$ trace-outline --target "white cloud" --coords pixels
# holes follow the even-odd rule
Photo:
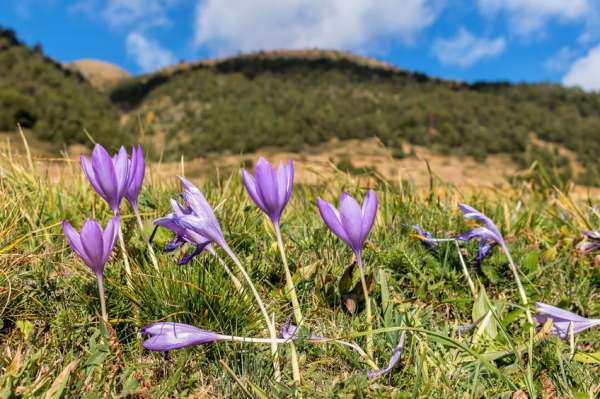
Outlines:
[[[589,91],[596,91],[600,90],[600,44],[590,50],[586,55],[576,60],[562,79],[564,85],[569,86],[578,86]]]
[[[585,20],[593,9],[592,0],[478,0],[478,6],[482,13],[488,15],[492,16],[499,13],[504,13],[507,15],[510,27],[513,32],[519,35],[526,36],[537,33],[542,32],[549,20],[556,19],[562,22],[569,22]]]
[[[102,17],[112,28],[135,27],[138,31],[145,28],[160,26],[168,26],[171,22],[168,13],[168,9],[175,4],[178,0],[109,0],[104,8],[102,12]]]
[[[476,37],[464,28],[461,28],[455,36],[447,39],[437,39],[434,43],[433,48],[433,52],[443,65],[456,65],[462,67],[469,67],[486,58],[490,58],[499,55],[505,50],[506,44],[505,39],[501,37],[493,39],[480,38]]]
[[[393,0],[256,0],[252,1],[234,0],[198,0],[196,12],[194,46],[205,47],[219,54],[266,49],[289,48],[311,48],[358,49],[370,47],[385,39],[398,39],[405,43],[411,44],[416,35],[433,22],[442,4],[441,0],[405,0],[401,2]]]
[[[578,56],[581,52],[570,47],[563,47],[554,55],[548,59],[544,63],[544,68],[550,71],[557,72],[563,72],[567,70],[572,63]]]
[[[148,38],[139,32],[132,32],[128,34],[126,41],[126,47],[128,56],[133,58],[144,72],[149,72],[174,63],[175,62],[175,58],[169,50],[162,48],[158,42]]]

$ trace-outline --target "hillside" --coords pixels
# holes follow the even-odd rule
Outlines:
[[[77,143],[90,143],[84,132],[85,128],[96,138],[110,145],[120,142],[123,138],[118,129],[118,111],[106,96],[98,92],[80,73],[66,68],[57,62],[45,56],[39,47],[29,48],[18,40],[13,31],[0,28],[0,131],[13,131],[19,122],[23,127],[32,129],[37,139],[51,143],[55,149],[61,149],[65,145]]]
[[[98,60],[88,59],[81,59],[65,65],[67,68],[72,69],[78,72],[96,88],[100,90],[105,90],[116,84],[120,80],[129,76],[128,72],[114,64]]]
[[[550,84],[464,83],[430,78],[423,74],[406,72],[391,66],[342,53],[313,51],[283,51],[267,53],[258,53],[212,61],[178,65],[153,74],[125,80],[111,92],[111,99],[131,116],[142,115],[155,146],[166,149],[166,156],[183,153],[189,158],[217,152],[237,153],[272,147],[295,151],[336,138],[341,139],[378,137],[385,145],[393,149],[395,157],[404,157],[403,143],[430,147],[441,154],[467,155],[481,161],[491,154],[507,153],[524,168],[537,159],[563,177],[573,176],[572,164],[562,154],[562,149],[573,152],[584,169],[577,177],[582,182],[598,182],[598,154],[600,150],[600,95]],[[129,130],[139,129],[137,118],[129,117]],[[551,145],[539,145],[531,136]]]
[[[332,140],[379,138],[397,160],[411,155],[411,147],[425,147],[442,156],[470,157],[483,162],[489,155],[508,154],[518,167],[525,168],[537,160],[559,180],[573,178],[582,183],[600,185],[600,94],[593,94],[552,84],[466,83],[431,78],[423,74],[408,72],[382,62],[344,52],[313,50],[287,50],[255,53],[220,59],[177,64],[152,74],[130,77],[116,66],[94,61],[84,61],[66,67],[44,56],[40,48],[31,49],[19,42],[11,30],[0,30],[0,131],[13,130],[17,122],[33,130],[37,140],[49,142],[56,150],[72,144],[91,144],[84,128],[98,141],[111,146],[130,141],[141,133],[145,134],[144,144],[167,159],[177,159],[182,152],[188,160],[205,155],[247,153],[262,149],[303,152]]]

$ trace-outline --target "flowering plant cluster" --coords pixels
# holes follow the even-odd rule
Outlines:
[[[302,308],[288,264],[280,226],[284,210],[292,196],[294,181],[294,167],[292,161],[274,167],[261,156],[256,164],[254,174],[247,170],[242,169],[242,181],[249,196],[256,205],[270,220],[281,258],[286,284],[286,294],[294,311],[279,332],[248,272],[227,241],[212,207],[198,188],[184,177],[180,177],[183,190],[179,199],[170,199],[171,213],[154,220],[154,224],[169,230],[175,235],[163,250],[167,253],[185,245],[191,249],[178,261],[179,265],[185,265],[205,251],[216,258],[227,274],[236,290],[242,293],[249,289],[263,317],[268,337],[242,337],[223,334],[176,322],[156,322],[143,327],[140,332],[148,337],[142,344],[148,351],[165,352],[188,347],[227,341],[270,345],[275,378],[280,379],[279,345],[289,345],[292,371],[295,383],[301,378],[295,343],[301,338],[299,332],[304,319]],[[104,269],[119,237],[126,276],[132,278],[121,227],[121,202],[124,197],[130,203],[143,234],[143,224],[139,211],[138,198],[144,178],[145,163],[141,146],[132,148],[131,157],[123,147],[112,157],[101,145],[95,145],[91,160],[81,156],[81,166],[93,189],[112,209],[113,216],[104,229],[94,220],[86,220],[79,234],[66,219],[63,223],[64,234],[73,250],[96,275],[103,321],[108,322],[104,291]],[[398,326],[402,333],[386,367],[379,368],[374,358],[372,301],[367,283],[363,252],[368,237],[376,221],[378,202],[376,191],[368,190],[361,204],[347,192],[341,193],[338,208],[318,197],[316,205],[324,224],[351,249],[358,266],[365,306],[366,352],[356,343],[312,335],[302,338],[306,342],[317,344],[335,343],[352,347],[370,368],[365,375],[372,379],[391,372],[400,358],[408,330]],[[499,247],[507,258],[529,321],[541,325],[552,323],[550,332],[563,339],[600,324],[600,320],[588,319],[549,305],[538,303],[535,317],[530,313],[527,295],[521,283],[518,269],[512,258],[502,234],[492,220],[471,206],[460,204],[459,208],[465,218],[475,221],[478,225],[454,237],[436,238],[419,225],[414,226],[416,235],[430,251],[437,251],[442,242],[454,242],[458,249],[465,275],[474,296],[476,289],[462,256],[458,242],[479,239],[479,250],[474,264],[478,268],[495,247]],[[599,235],[586,233],[592,242],[582,247],[582,251],[590,251],[596,248]],[[483,317],[473,323],[459,328],[458,333],[464,334],[482,321]],[[233,271],[218,253],[219,247],[236,267]],[[158,262],[148,241],[148,254],[158,271]]]

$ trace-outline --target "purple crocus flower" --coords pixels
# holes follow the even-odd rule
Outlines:
[[[146,339],[143,343],[144,348],[152,351],[161,352],[166,352],[172,350],[193,346],[214,343],[226,337],[216,333],[185,324],[173,322],[158,322],[144,327],[140,330],[144,334],[150,335],[150,338]]]
[[[274,225],[278,227],[281,215],[284,208],[289,200],[292,193],[294,174],[293,164],[290,159],[285,166],[281,161],[276,172],[273,166],[262,157],[260,157],[255,168],[255,176],[249,173],[246,169],[242,169],[242,174],[243,182],[248,193],[257,206],[266,214],[268,215]]]
[[[582,253],[588,253],[600,249],[600,233],[593,231],[583,231],[582,234],[589,240],[579,243],[577,246],[578,251]]]
[[[216,243],[223,248],[228,248],[218,221],[210,205],[197,187],[183,177],[180,177],[184,187],[182,195],[189,209],[189,213],[185,213],[175,218],[175,222],[181,227],[202,237]],[[194,243],[200,244],[198,241]]]
[[[176,235],[175,239],[168,243],[164,249],[165,252],[169,252],[173,251],[185,243],[189,243],[195,247],[193,251],[185,255],[178,263],[180,266],[186,264],[194,257],[198,255],[209,246],[210,240],[203,236],[191,230],[181,226],[179,222],[179,218],[192,213],[191,209],[187,208],[183,206],[175,200],[171,200],[171,205],[173,212],[165,216],[155,220],[154,224],[164,227],[172,231]]]
[[[104,147],[99,144],[96,144],[92,153],[91,161],[81,154],[80,161],[83,171],[90,182],[94,190],[107,202],[112,209],[114,214],[118,216],[121,200],[125,195],[128,183],[129,169],[129,165],[128,154],[122,146],[115,156],[111,157]]]
[[[583,317],[571,312],[544,303],[538,302],[536,305],[536,313],[534,317],[535,321],[540,324],[544,324],[547,319],[552,319],[552,328],[551,333],[562,339],[568,338],[569,334],[570,325],[572,325],[574,335],[592,327],[600,325],[600,319],[591,319]]]
[[[473,219],[484,225],[473,228],[464,232],[455,237],[458,240],[465,241],[469,241],[473,239],[480,239],[479,249],[474,266],[476,267],[480,266],[482,262],[492,251],[495,246],[498,245],[504,246],[504,239],[493,221],[483,214],[470,206],[463,204],[459,204],[459,207],[466,219]]]
[[[132,146],[131,159],[128,159],[128,173],[126,187],[124,195],[130,203],[136,212],[138,212],[138,207],[137,200],[143,183],[145,170],[145,165],[144,156],[141,145],[138,145],[138,147]]]
[[[101,227],[95,220],[87,219],[82,228],[80,235],[67,220],[62,221],[63,231],[70,245],[75,252],[97,276],[102,276],[105,264],[112,252],[116,240],[119,222],[119,217],[115,215],[107,224],[103,232]]]
[[[115,216],[107,223],[106,227],[103,231],[101,227],[95,220],[89,219],[85,221],[80,234],[76,231],[68,221],[64,220],[62,225],[64,234],[73,250],[96,275],[97,282],[100,296],[102,316],[105,321],[108,320],[106,311],[104,294],[103,275],[104,268],[107,261],[111,255],[117,237],[119,222],[119,217]]]
[[[361,258],[361,252],[365,241],[374,223],[377,210],[377,198],[376,194],[373,190],[369,190],[366,195],[363,204],[361,208],[355,199],[345,192],[340,196],[340,207],[339,211],[331,204],[318,197],[318,206],[322,219],[332,232],[339,238],[349,245],[356,255],[357,259]]]
[[[400,337],[399,342],[393,351],[388,364],[385,368],[378,370],[372,370],[367,372],[367,378],[377,378],[382,376],[390,372],[399,360],[402,352],[406,333],[407,332],[403,331]]]
[[[434,239],[432,233],[424,230],[419,224],[413,225],[413,229],[416,233],[421,241],[429,250],[434,251],[436,250],[438,246],[438,242]]]

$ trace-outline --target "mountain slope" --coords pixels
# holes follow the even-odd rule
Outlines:
[[[66,144],[89,142],[84,132],[84,127],[99,141],[112,145],[122,141],[124,137],[118,133],[117,124],[119,112],[106,96],[96,90],[77,72],[68,69],[44,55],[40,48],[29,48],[18,40],[13,31],[0,28],[0,130],[11,131],[15,129],[17,123],[32,129],[38,138],[51,143],[60,148]]]
[[[111,99],[129,114],[144,114],[148,132],[155,135],[154,141],[172,155],[183,153],[191,157],[213,152],[244,152],[266,147],[300,150],[306,145],[322,143],[335,137],[340,139],[377,137],[400,156],[403,142],[432,147],[441,153],[469,155],[483,161],[488,154],[509,153],[523,166],[537,158],[559,169],[570,169],[561,154],[529,140],[533,133],[543,141],[555,143],[576,153],[579,160],[587,168],[578,178],[584,181],[596,180],[600,147],[600,95],[550,84],[475,83],[471,84],[433,79],[419,73],[409,73],[383,64],[364,62],[336,52],[302,51],[286,51],[270,53],[258,53],[209,62],[186,64],[125,81],[111,92]],[[131,129],[137,128],[137,118],[131,118]],[[567,176],[572,170],[561,170]]]
[[[129,76],[129,74],[122,68],[114,64],[98,60],[88,59],[82,59],[66,64],[65,67],[77,71],[83,76],[96,88],[100,90],[105,90],[116,84],[120,80]]]

